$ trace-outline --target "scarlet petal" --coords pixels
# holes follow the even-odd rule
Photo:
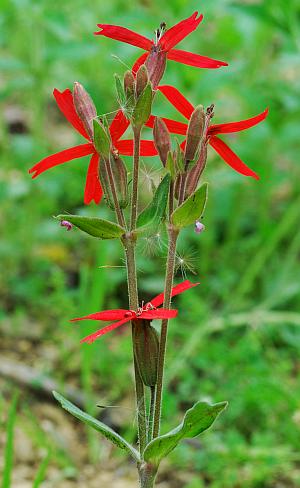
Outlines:
[[[158,154],[154,144],[153,141],[147,140],[141,140],[140,145],[140,156],[155,156]]]
[[[216,151],[226,163],[239,173],[246,176],[250,176],[258,180],[259,180],[259,176],[246,165],[227,145],[224,141],[215,136],[214,136],[209,139],[209,143]]]
[[[47,157],[43,159],[35,165],[29,170],[29,173],[34,173],[32,178],[35,178],[42,173],[47,170],[57,165],[59,165],[72,160],[78,158],[85,156],[94,152],[95,150],[92,144],[84,144],[73,147],[54,154]]]
[[[79,133],[88,140],[90,139],[86,131],[82,122],[76,112],[73,100],[73,96],[71,90],[67,89],[62,92],[54,88],[53,94],[59,108],[66,118]]]
[[[188,280],[186,280],[181,283],[173,287],[171,295],[172,297],[177,295],[189,289],[198,285],[200,283],[193,283]],[[164,300],[164,293],[162,293],[153,298],[150,303],[155,307],[156,307],[162,304]]]
[[[179,122],[166,118],[163,117],[162,119],[165,123],[170,133],[185,135],[187,130],[187,124],[180,122]],[[155,120],[155,116],[151,115],[145,125],[148,127],[153,128]]]
[[[194,12],[190,17],[178,23],[166,31],[159,42],[160,46],[166,51],[170,50],[173,47],[186,37],[193,31],[196,29],[203,18],[202,14],[197,18],[199,12]]]
[[[170,102],[182,115],[188,119],[189,119],[194,109],[193,105],[181,94],[181,92],[174,87],[166,85],[163,85],[158,87],[158,91],[159,89],[163,94]]]
[[[205,56],[203,56],[185,51],[172,49],[168,53],[167,58],[171,60],[175,61],[191,66],[202,68],[216,69],[222,66],[228,66],[228,63],[210,58]]]
[[[120,153],[120,154],[129,156],[133,155],[133,140],[120,140],[115,143],[116,150],[117,149]],[[140,156],[153,156],[157,155],[157,151],[154,145],[153,141],[147,140],[141,140],[140,145]]]
[[[71,319],[71,322],[79,321],[84,320],[98,320],[103,321],[120,320],[125,318],[125,313],[126,314],[130,311],[123,309],[111,309],[113,310],[108,310],[91,314],[88,315],[83,317]],[[129,318],[127,317],[126,317],[127,320]]]
[[[148,52],[142,54],[135,62],[132,68],[132,72],[134,76],[135,75],[140,67],[141,66],[144,64],[148,56]]]
[[[84,202],[86,205],[90,204],[93,199],[96,204],[100,203],[103,193],[101,185],[99,178],[98,165],[99,167],[99,155],[96,153],[94,153],[91,158],[87,173],[86,182],[84,193]]]
[[[92,343],[98,338],[114,329],[119,327],[124,324],[129,322],[132,319],[128,318],[124,319],[109,325],[84,338],[80,341],[81,343],[86,342],[91,344]]]
[[[93,33],[96,35],[100,35],[120,41],[126,43],[139,47],[148,51],[152,48],[152,41],[145,37],[135,32],[124,27],[106,24],[97,24],[98,27],[101,28],[101,31]]]
[[[123,110],[119,110],[112,121],[110,125],[110,132],[113,143],[115,143],[124,133],[130,124],[129,120],[126,118],[122,111]]]
[[[252,127],[256,125],[262,121],[267,117],[268,113],[268,108],[265,111],[258,115],[251,118],[236,122],[220,124],[210,125],[208,132],[209,135],[213,135],[221,133],[231,133],[241,131]]]
[[[161,308],[153,310],[151,310],[143,312],[140,316],[140,318],[145,319],[151,320],[158,319],[168,319],[175,318],[178,314],[178,310],[169,310]]]

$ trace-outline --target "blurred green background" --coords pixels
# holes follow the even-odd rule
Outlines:
[[[32,182],[27,170],[42,157],[82,141],[61,116],[52,98],[52,89],[71,87],[74,80],[82,82],[94,99],[100,115],[116,110],[113,73],[121,73],[141,54],[137,48],[92,35],[97,22],[125,25],[149,37],[162,20],[170,25],[198,10],[204,13],[204,23],[182,43],[182,48],[229,62],[229,67],[217,70],[201,70],[169,62],[163,82],[176,85],[194,104],[216,104],[214,123],[250,118],[269,105],[270,115],[264,123],[246,132],[223,138],[261,177],[260,182],[237,175],[211,149],[205,178],[211,185],[205,220],[206,231],[199,236],[188,228],[179,241],[177,279],[201,280],[201,285],[175,300],[181,312],[170,329],[163,417],[163,431],[179,423],[183,411],[199,398],[215,401],[229,400],[230,406],[210,431],[194,443],[181,445],[164,465],[158,486],[177,488],[275,488],[300,486],[300,298],[300,231],[299,99],[300,95],[300,9],[299,0],[250,1],[115,0],[91,3],[80,0],[2,0],[0,13],[1,125],[0,194],[1,207],[0,278],[1,360],[1,424],[0,447],[3,451],[4,487],[13,487],[125,486],[132,473],[123,457],[58,409],[47,392],[47,378],[54,380],[63,394],[70,385],[76,389],[75,396],[84,395],[86,407],[133,441],[135,417],[132,384],[130,332],[127,327],[98,341],[92,346],[78,344],[80,338],[96,327],[92,324],[70,325],[68,319],[105,308],[126,306],[127,300],[124,263],[119,243],[101,242],[61,228],[51,217],[65,211],[113,218],[103,205],[83,208],[83,187],[88,159],[77,160],[55,168]],[[164,235],[143,240],[139,245],[139,274],[141,294],[146,300],[163,289]],[[146,158],[143,163],[143,197],[149,190],[148,177],[159,174],[160,162]],[[155,113],[180,119],[163,98],[157,97]],[[94,485],[99,472],[108,470],[107,478]],[[95,404],[120,406],[100,410]]]

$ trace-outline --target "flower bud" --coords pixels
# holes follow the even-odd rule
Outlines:
[[[160,158],[164,166],[166,166],[167,159],[169,151],[171,151],[171,140],[169,132],[165,123],[160,117],[156,117],[155,120],[153,131],[154,143],[157,150]]]
[[[144,385],[151,387],[151,386],[155,386],[157,379],[157,368],[159,348],[159,341],[157,332],[150,324],[150,320],[138,320],[133,323],[134,353],[138,369]]]
[[[185,196],[188,196],[192,194],[196,189],[201,175],[204,169],[206,164],[207,154],[207,146],[206,142],[203,142],[198,160],[197,162],[188,173],[187,175],[186,182],[186,187]]]
[[[109,159],[111,147],[111,141],[110,136],[107,131],[102,122],[94,118],[93,122],[93,126],[94,132],[93,139],[94,145],[99,155],[106,159]]]
[[[136,98],[138,99],[139,97],[146,87],[148,83],[148,72],[146,67],[143,63],[143,65],[141,65],[137,72],[135,81],[136,85],[135,90],[136,88]]]
[[[91,140],[93,137],[93,120],[97,115],[95,106],[89,94],[80,83],[76,82],[74,83],[73,96],[74,106],[79,117],[83,123],[86,130]]]
[[[200,105],[195,108],[190,118],[187,133],[187,137],[185,149],[185,154],[184,156],[186,161],[193,161],[195,157],[198,148],[203,135],[203,131],[205,122],[205,116],[203,108],[204,106]]]
[[[129,71],[129,70],[125,72],[124,79],[124,89],[127,99],[129,99],[133,97],[134,95],[135,79],[131,71]]]
[[[148,70],[149,79],[152,85],[152,89],[156,89],[164,73],[166,67],[167,53],[161,49],[160,45],[154,45],[151,50],[146,60],[145,64]]]

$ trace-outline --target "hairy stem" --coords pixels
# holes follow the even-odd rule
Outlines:
[[[165,358],[167,339],[168,323],[168,319],[162,320],[160,340],[158,364],[158,370],[157,383],[155,407],[153,431],[153,439],[159,435],[161,411],[162,396],[163,390],[163,379]],[[176,251],[176,245],[179,232],[176,228],[175,230],[171,224],[169,230],[169,245],[166,269],[163,309],[170,309],[171,301],[171,295],[175,265]]]
[[[135,240],[134,231],[136,226],[138,194],[138,188],[140,141],[141,129],[134,128],[134,145],[133,168],[133,180],[131,204],[130,232],[125,234],[122,240],[125,250],[127,274],[129,301],[129,308],[133,310],[137,310],[139,303],[138,297],[137,278],[135,251]],[[136,398],[136,402],[138,421],[138,435],[140,452],[143,453],[147,440],[147,427],[146,410],[144,386],[137,367],[134,351],[134,336],[133,332],[135,325],[132,321],[132,332],[133,352]]]
[[[137,310],[138,306],[137,273],[136,275],[135,247],[135,244],[131,234],[129,233],[124,236],[123,241],[126,259],[127,276],[129,300],[129,308],[133,310]],[[134,353],[134,347],[133,349],[134,369],[135,383],[136,403],[138,422],[138,433],[140,452],[142,453],[145,448],[147,440],[146,410],[144,386],[138,370]],[[132,322],[132,342],[133,340],[133,330],[135,326],[134,322]]]
[[[153,488],[157,472],[157,468],[149,464],[143,463],[145,464],[142,464],[139,472],[140,478],[140,488]]]

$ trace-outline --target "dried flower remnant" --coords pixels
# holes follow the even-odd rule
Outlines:
[[[147,51],[136,62],[133,68],[134,73],[142,64],[146,64],[153,87],[156,88],[164,73],[167,59],[176,61],[191,66],[214,69],[223,66],[227,66],[227,63],[196,54],[180,50],[173,49],[177,44],[185,38],[198,27],[203,18],[202,14],[198,15],[197,10],[189,18],[185,19],[168,29],[166,29],[166,25],[163,21],[155,32],[155,41],[151,40],[129,29],[119,26],[107,24],[96,24],[101,30],[95,33],[95,35],[105,36],[116,40],[136,46]]]
[[[199,234],[203,232],[205,229],[205,228],[204,224],[199,221],[196,221],[195,223],[195,227],[194,229],[195,233]]]
[[[72,223],[66,220],[62,220],[60,223],[61,226],[66,228],[68,232],[69,231],[73,228],[73,227]]]

